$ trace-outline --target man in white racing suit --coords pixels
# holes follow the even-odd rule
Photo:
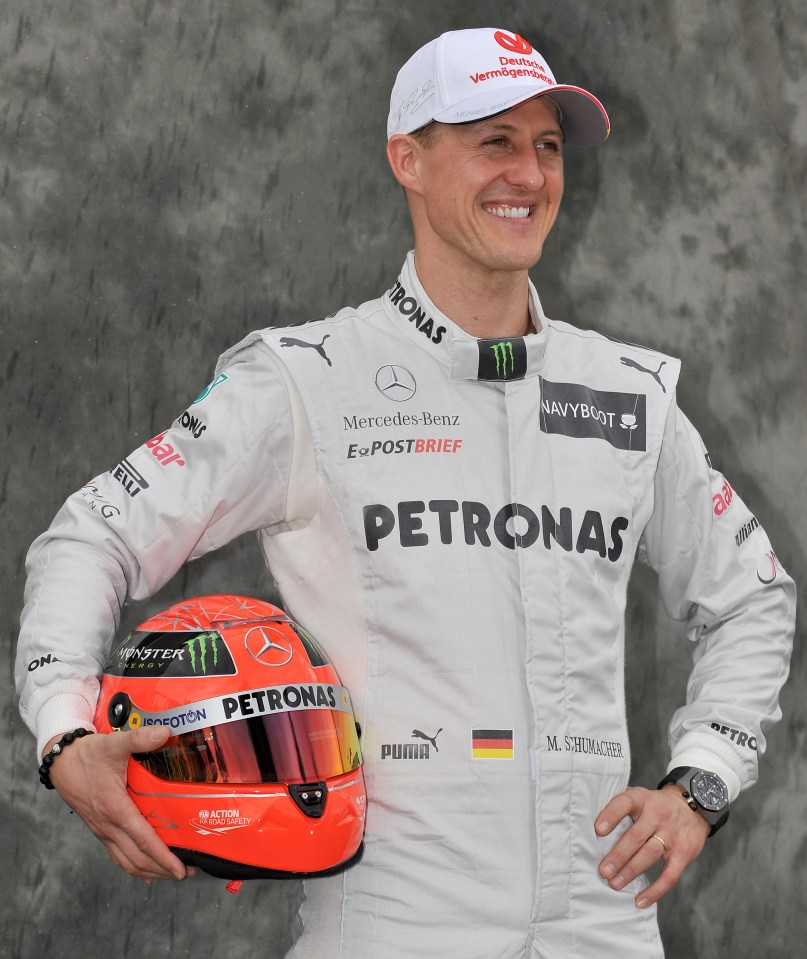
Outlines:
[[[305,327],[256,331],[222,357],[210,386],[164,431],[73,495],[32,549],[17,668],[22,713],[44,753],[66,730],[92,726],[98,679],[125,601],[147,599],[188,561],[255,529],[288,611],[325,643],[351,695],[363,732],[368,804],[365,859],[342,875],[307,882],[296,957],[496,959],[663,956],[654,908],[725,818],[726,804],[752,783],[788,668],[795,591],[760,525],[723,477],[711,468],[699,437],[675,403],[678,360],[548,319],[527,276],[556,217],[563,188],[563,145],[600,143],[609,132],[606,112],[590,93],[556,83],[542,57],[518,34],[486,29],[447,34],[423,48],[402,68],[392,94],[387,155],[414,217],[415,249],[382,297]],[[686,700],[670,724],[672,781],[658,791],[628,786],[630,760],[623,687],[623,622],[628,579],[635,556],[656,570],[666,610],[686,624],[697,649]],[[128,872],[148,879],[185,876],[184,868],[131,805],[124,788],[128,754],[161,745],[168,731],[143,729],[118,737],[91,736],[71,744],[51,767],[52,782]],[[665,867],[650,886],[641,875],[663,857]],[[704,770],[711,792],[699,797],[695,782]]]

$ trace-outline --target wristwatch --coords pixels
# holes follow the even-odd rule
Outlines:
[[[713,836],[725,823],[729,816],[729,797],[727,785],[716,773],[693,767],[677,767],[669,772],[656,788],[660,789],[668,784],[674,784],[683,790],[683,797],[692,810],[699,814],[710,826],[709,837]]]

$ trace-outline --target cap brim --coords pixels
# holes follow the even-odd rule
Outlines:
[[[561,125],[566,143],[584,146],[600,144],[606,140],[610,132],[610,123],[608,115],[604,107],[597,98],[584,89],[566,85],[559,85],[543,91],[560,107],[562,115]]]
[[[484,95],[477,95],[433,117],[438,122],[456,125],[477,122],[508,111],[531,99],[546,95],[556,102],[561,111],[561,126],[566,144],[574,145],[596,145],[603,142],[609,135],[610,123],[606,110],[597,98],[584,89],[567,85],[548,85],[536,90],[534,85],[509,88],[507,97],[503,97],[501,89],[491,91]]]

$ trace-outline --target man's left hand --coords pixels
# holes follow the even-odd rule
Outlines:
[[[611,800],[595,820],[595,831],[600,836],[609,835],[626,816],[634,821],[599,865],[599,871],[613,889],[620,889],[664,858],[664,868],[654,882],[636,896],[636,907],[644,908],[656,902],[672,889],[687,866],[701,853],[709,832],[709,824],[689,807],[678,787],[671,785],[659,790],[631,787]]]

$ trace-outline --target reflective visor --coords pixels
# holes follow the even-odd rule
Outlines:
[[[159,779],[178,782],[223,783],[278,783],[297,784],[328,779],[359,768],[362,760],[355,721],[351,712],[317,709],[291,711],[238,720],[195,730],[170,738],[164,747],[153,752],[136,754],[134,758]]]

